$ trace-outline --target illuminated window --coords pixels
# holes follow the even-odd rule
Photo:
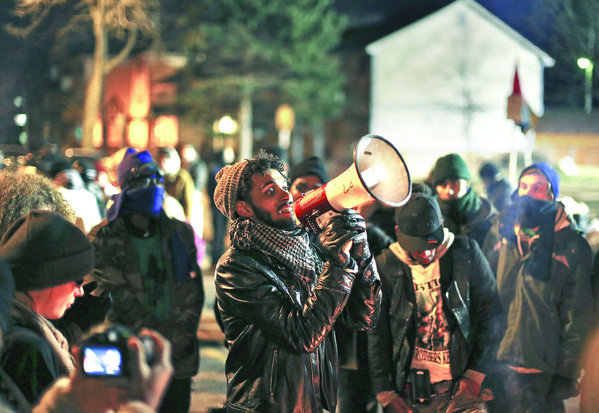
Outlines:
[[[154,121],[153,136],[153,143],[157,146],[161,147],[168,146],[176,146],[178,142],[178,118],[172,114],[168,116],[160,116]]]
[[[149,126],[147,120],[143,119],[134,119],[129,122],[128,128],[128,135],[127,140],[129,145],[135,148],[143,148],[147,147],[148,142],[149,138]]]

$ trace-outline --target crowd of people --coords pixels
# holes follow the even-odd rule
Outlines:
[[[193,377],[197,374],[201,358],[197,333],[205,300],[203,270],[214,271],[215,315],[224,334],[227,357],[224,374],[228,385],[222,412],[337,412],[341,413],[466,412],[565,412],[564,400],[580,395],[580,412],[599,410],[599,397],[595,396],[599,372],[593,351],[599,344],[594,327],[599,306],[599,264],[580,226],[560,200],[560,174],[546,162],[536,162],[523,168],[514,189],[493,162],[479,167],[480,191],[466,161],[457,153],[448,154],[436,160],[427,179],[411,183],[411,195],[401,207],[389,208],[370,202],[325,217],[319,232],[298,225],[292,204],[310,191],[326,185],[330,178],[324,160],[312,156],[293,166],[267,150],[235,163],[225,152],[210,166],[200,160],[192,145],[160,148],[154,154],[129,148],[122,151],[112,183],[119,191],[107,192],[100,183],[98,169],[84,160],[73,162],[47,150],[28,165],[0,169],[0,412],[189,412]],[[211,226],[204,223],[203,201],[210,206]]]

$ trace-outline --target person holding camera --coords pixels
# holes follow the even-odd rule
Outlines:
[[[198,371],[200,358],[197,331],[205,298],[201,271],[197,261],[197,253],[193,229],[188,223],[167,217],[162,207],[165,191],[162,171],[152,158],[148,151],[139,151],[129,148],[117,168],[117,178],[122,192],[113,196],[104,221],[92,229],[88,235],[94,246],[96,261],[92,276],[98,283],[98,291],[109,291],[114,299],[107,317],[109,321],[122,324],[137,332],[143,327],[154,329],[164,335],[171,343],[175,375],[164,398],[160,411],[170,413],[187,413],[190,407],[192,378]]]
[[[83,230],[83,226],[77,221],[74,210],[65,200],[54,183],[47,178],[37,173],[28,173],[16,170],[1,170],[0,175],[0,238],[13,223],[23,216],[36,209],[54,211]],[[65,337],[71,346],[76,345],[81,337],[91,326],[103,322],[111,303],[111,296],[106,292],[100,296],[91,294],[98,284],[94,282],[90,282],[83,285],[84,295],[76,298],[74,302],[60,319],[50,320],[53,324]]]
[[[18,220],[5,232],[0,240],[0,256],[6,260],[15,279],[16,293],[11,315],[11,327],[4,339],[4,348],[0,357],[0,364],[21,390],[29,402],[36,403],[44,392],[57,378],[69,375],[74,369],[74,360],[69,351],[69,344],[65,338],[48,320],[61,318],[65,312],[83,292],[83,277],[93,269],[93,247],[81,230],[58,214],[50,211],[35,210]]]
[[[423,412],[487,412],[484,400],[490,395],[481,386],[486,373],[493,364],[500,336],[498,326],[501,308],[494,276],[477,243],[465,236],[455,236],[444,227],[440,209],[434,197],[421,192],[413,192],[409,201],[395,212],[397,242],[393,243],[376,258],[383,286],[382,308],[379,321],[368,337],[368,353],[372,384],[378,401],[386,413]]]
[[[22,389],[0,365],[0,412],[5,413],[23,412],[48,413],[102,413],[119,408],[119,413],[149,413],[154,412],[172,375],[172,366],[170,362],[170,343],[155,331],[146,330],[142,333],[152,341],[154,360],[151,366],[145,361],[146,355],[138,338],[129,336],[127,343],[130,364],[126,380],[107,380],[103,378],[95,378],[82,374],[81,363],[75,363],[75,371],[68,377],[63,377],[54,381],[35,406],[23,394]],[[3,341],[14,342],[14,334],[20,335],[20,344],[30,349],[31,361],[20,360],[25,364],[24,368],[33,368],[32,360],[37,360],[37,351],[44,351],[43,338],[38,338],[32,333],[18,328],[9,328],[15,290],[15,281],[7,263],[0,256],[0,351],[3,347]],[[29,370],[32,380],[36,380],[36,370]]]
[[[215,277],[216,297],[223,322],[229,352],[226,363],[227,389],[226,412],[335,412],[337,393],[337,345],[333,328],[338,318],[358,329],[371,329],[377,321],[380,301],[380,281],[366,241],[364,219],[351,209],[329,217],[319,235],[324,254],[320,255],[310,242],[307,230],[297,226],[282,161],[274,155],[262,151],[254,158],[223,167],[216,177],[215,202],[221,212],[231,220],[231,247],[218,261]]]

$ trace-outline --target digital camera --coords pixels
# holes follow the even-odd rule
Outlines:
[[[131,355],[127,340],[135,334],[128,327],[118,324],[110,324],[106,323],[93,329],[87,337],[83,341],[80,347],[80,356],[83,374],[87,376],[102,377],[128,377],[130,374]],[[147,336],[140,336],[148,365],[152,365],[155,357],[154,344],[153,340]]]

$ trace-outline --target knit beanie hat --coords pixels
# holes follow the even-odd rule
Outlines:
[[[41,290],[81,279],[94,268],[94,254],[92,245],[83,232],[60,215],[54,212],[42,210],[34,210],[14,223],[6,232],[0,240],[0,256],[6,260],[14,276],[17,291],[28,291]]]
[[[521,178],[532,170],[537,170],[545,176],[549,182],[554,195],[554,199],[557,199],[559,194],[559,187],[561,178],[557,171],[545,162],[537,162],[525,168],[520,175],[519,182]]]
[[[291,168],[289,172],[289,182],[292,183],[298,178],[306,176],[311,175],[317,176],[323,184],[328,182],[330,179],[325,166],[322,160],[315,156],[313,156],[308,158]]]
[[[400,246],[405,250],[409,252],[414,252],[427,250],[436,248],[440,245],[444,238],[444,234],[441,211],[435,198],[423,193],[412,193],[410,200],[404,205],[396,209],[395,216],[395,222],[398,227],[397,236]]]
[[[6,262],[0,257],[0,332],[6,332],[9,322],[9,316],[15,289],[13,276]]]
[[[453,153],[439,158],[436,162],[431,174],[432,184],[435,185],[447,179],[453,180],[460,179],[464,179],[470,182],[471,175],[467,165],[460,155]]]
[[[230,219],[235,219],[238,217],[235,210],[239,183],[243,172],[248,164],[248,160],[245,160],[231,165],[226,165],[217,173],[215,178],[217,183],[214,194],[214,200],[215,204],[221,213]]]
[[[117,177],[118,185],[122,188],[123,184],[136,167],[146,163],[152,163],[154,162],[151,155],[147,150],[138,152],[132,148],[128,148],[122,160],[117,167]]]

